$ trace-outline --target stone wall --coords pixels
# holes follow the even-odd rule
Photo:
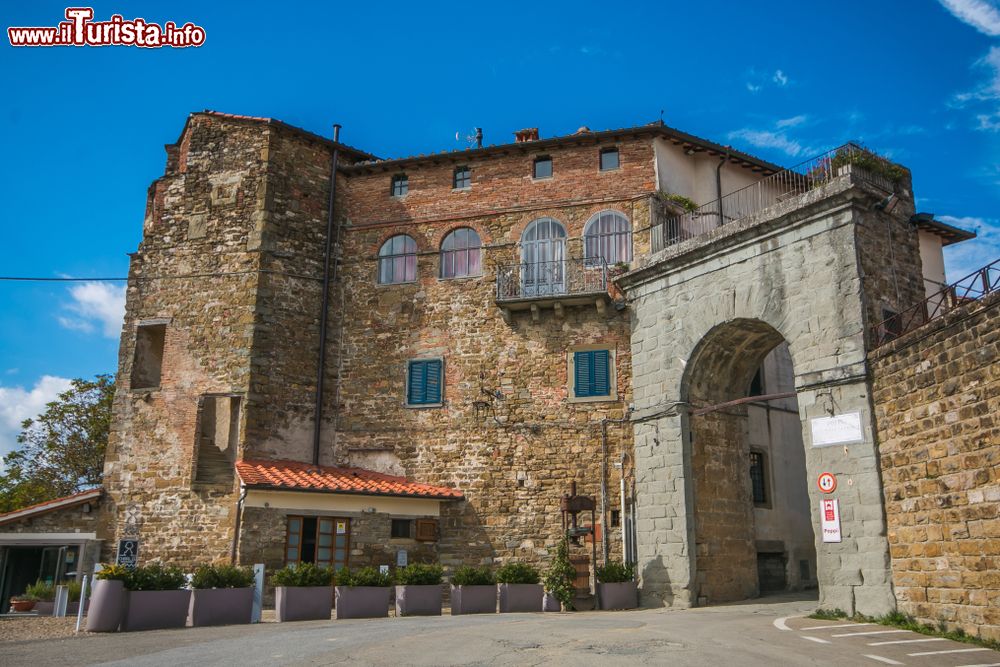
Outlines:
[[[901,610],[931,624],[942,623],[991,640],[1000,640],[1000,475],[997,471],[1000,446],[1000,293],[963,307],[872,352],[871,358],[876,416],[895,591]]]

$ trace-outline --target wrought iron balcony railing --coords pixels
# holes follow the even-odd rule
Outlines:
[[[972,273],[898,314],[894,314],[872,327],[873,347],[878,347],[945,315],[956,308],[979,300],[989,294],[1000,290],[1000,258]]]
[[[671,216],[655,215],[651,225],[651,247],[654,252],[704,234],[719,227],[748,217],[764,209],[810,191],[850,171],[855,171],[866,181],[889,193],[893,192],[906,173],[905,169],[858,145],[850,143],[764,178],[748,186],[680,215]]]
[[[496,280],[496,301],[501,302],[520,301],[532,299],[558,299],[567,297],[607,293],[607,267],[602,258],[585,258],[583,259],[568,259],[540,262],[529,262],[497,267]]]

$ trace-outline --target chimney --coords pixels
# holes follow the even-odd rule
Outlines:
[[[538,127],[533,128],[527,128],[520,130],[514,132],[517,143],[532,141],[537,141],[539,137]]]
[[[475,127],[475,135],[476,145],[477,149],[482,148],[483,144],[483,131],[481,127]]]

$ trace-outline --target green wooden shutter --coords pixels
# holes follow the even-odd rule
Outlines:
[[[592,350],[574,352],[574,395],[581,398],[610,395],[611,370],[610,365],[610,354],[608,350]]]
[[[430,405],[442,403],[442,361],[438,359],[433,360],[417,360],[409,362],[407,394],[407,403],[411,405]]]
[[[424,403],[425,379],[425,367],[422,361],[411,361],[409,364],[407,396],[407,402],[414,405]]]
[[[592,396],[610,396],[609,350],[597,350],[593,352],[593,373]]]
[[[442,365],[440,360],[430,360],[425,362],[425,383],[424,402],[428,404],[434,404],[441,403],[441,391],[442,379],[441,375]]]
[[[586,351],[574,352],[574,365],[575,369],[574,378],[574,388],[576,397],[588,397],[592,395],[591,382],[592,352]]]

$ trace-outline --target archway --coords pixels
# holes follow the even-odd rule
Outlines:
[[[763,594],[815,586],[816,556],[806,478],[806,462],[794,385],[794,375],[788,345],[774,328],[760,320],[736,319],[711,329],[697,346],[686,366],[682,384],[682,398],[690,407],[684,428],[692,491],[694,556],[693,599],[700,605],[751,598]]]

